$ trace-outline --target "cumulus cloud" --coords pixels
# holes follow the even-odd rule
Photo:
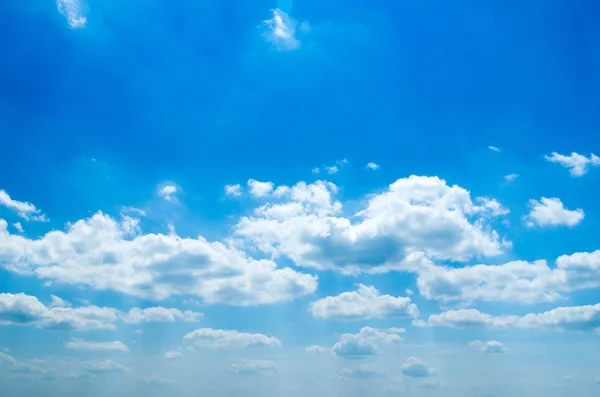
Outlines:
[[[225,188],[225,195],[229,197],[238,197],[242,195],[242,188],[240,184],[234,184],[232,185],[226,185]]]
[[[230,365],[229,371],[233,373],[239,375],[245,375],[268,374],[275,374],[279,372],[278,367],[275,362],[271,361],[263,360],[243,360],[237,364]]]
[[[381,167],[377,164],[373,162],[369,162],[366,167],[367,168],[372,170],[376,170],[380,168]]]
[[[0,206],[3,206],[10,210],[15,212],[18,216],[28,221],[41,221],[43,222],[48,221],[47,217],[37,208],[32,204],[27,202],[23,202],[12,199],[6,191],[0,189]],[[19,232],[23,232],[22,227],[20,223],[15,223],[14,226]]]
[[[508,351],[501,342],[497,341],[491,341],[483,342],[478,340],[474,340],[469,343],[469,347],[475,349],[484,353],[504,353]]]
[[[161,197],[165,200],[171,202],[175,202],[176,200],[176,196],[175,196],[178,191],[178,190],[177,186],[171,184],[167,184],[162,186],[158,189],[158,195]]]
[[[580,223],[584,217],[584,212],[582,209],[570,210],[566,209],[560,199],[556,198],[547,198],[543,197],[540,201],[534,200],[529,201],[530,212],[525,218],[529,227],[538,226],[542,227],[553,226],[567,226],[572,227]]]
[[[191,332],[184,336],[184,341],[190,343],[199,348],[210,348],[214,349],[225,348],[243,348],[253,346],[262,346],[277,347],[281,346],[281,342],[275,337],[271,337],[258,333],[245,333],[234,330],[219,330],[208,328],[202,328]]]
[[[250,191],[251,195],[258,198],[265,197],[272,193],[274,189],[274,184],[271,182],[262,182],[252,179],[248,180],[248,187]]]
[[[600,165],[600,158],[592,153],[589,157],[573,152],[569,155],[562,155],[554,152],[549,155],[545,155],[546,161],[558,164],[568,169],[572,177],[579,177],[585,175],[591,167]]]
[[[280,51],[288,51],[296,49],[300,46],[300,40],[297,39],[296,34],[298,23],[286,13],[280,9],[277,8],[272,10],[272,17],[262,22],[265,28],[264,36],[266,40],[273,44],[276,49]]]
[[[182,238],[176,235],[131,233],[131,225],[140,223],[135,219],[126,216],[120,221],[100,212],[89,218],[68,224],[66,231],[51,231],[36,240],[8,233],[5,221],[0,220],[0,251],[2,255],[1,267],[20,274],[35,276],[41,279],[66,284],[87,286],[100,290],[111,290],[151,300],[161,300],[174,295],[193,295],[202,298],[204,304],[224,303],[245,306],[287,301],[315,292],[318,277],[300,273],[290,268],[280,268],[271,260],[254,260],[238,249],[219,242],[210,242],[203,238]]]
[[[305,351],[309,353],[315,354],[319,354],[325,351],[326,350],[324,347],[316,345],[312,345],[304,348]]]
[[[417,284],[420,292],[423,297],[447,302],[452,301],[462,301],[470,304],[476,301],[497,301],[526,303],[553,302],[558,301],[564,298],[561,293],[600,287],[600,251],[589,253],[583,252],[560,256],[557,260],[554,268],[549,267],[545,259],[532,262],[522,261],[515,261],[500,265],[478,265],[460,268],[437,266],[431,266],[420,271],[417,280]]]
[[[420,359],[416,357],[409,357],[401,366],[401,371],[405,376],[417,378],[423,378],[433,376],[437,374],[436,370]]]
[[[57,0],[57,7],[59,12],[66,18],[71,28],[81,28],[85,26],[87,22],[87,18],[84,16],[84,7],[81,0]]]
[[[172,322],[179,320],[186,322],[192,322],[199,321],[203,316],[203,314],[187,310],[183,312],[177,309],[160,307],[152,307],[144,309],[134,308],[130,309],[129,312],[121,314],[123,322],[131,324],[137,324],[147,322]]]
[[[66,348],[71,350],[88,351],[112,351],[129,352],[129,348],[125,344],[120,341],[103,342],[99,342],[87,341],[80,339],[73,339],[65,344]]]
[[[377,354],[382,346],[402,342],[403,338],[395,333],[377,330],[370,327],[364,327],[356,334],[340,334],[338,342],[332,347],[332,351],[335,355],[351,358],[360,358]]]
[[[475,309],[469,309],[451,310],[438,314],[431,315],[427,322],[416,320],[412,323],[417,326],[441,326],[458,328],[475,327],[505,328],[535,329],[561,331],[593,331],[600,326],[600,304],[592,305],[564,307],[560,307],[540,313],[530,313],[523,316],[509,315],[501,315],[495,316],[483,313]]]
[[[385,377],[386,375],[384,371],[380,368],[372,365],[363,365],[353,368],[345,368],[341,370],[338,376],[339,380],[358,379],[364,379],[378,377]]]
[[[390,295],[383,295],[374,287],[360,284],[357,291],[345,292],[337,296],[330,296],[311,303],[310,307],[313,317],[322,319],[326,319],[342,321],[361,321],[373,319],[379,319],[409,317],[415,318],[419,316],[419,312],[417,306],[411,302],[411,298],[399,297],[394,297]]]
[[[339,189],[332,183],[320,181],[310,184],[301,182],[292,187],[279,187],[279,199],[257,208],[252,216],[242,218],[236,227],[236,234],[247,243],[274,257],[285,255],[298,265],[320,269],[335,269],[349,273],[366,272],[383,272],[397,269],[414,269],[429,263],[429,258],[435,259],[462,261],[478,256],[498,256],[508,244],[487,224],[489,219],[507,213],[497,201],[484,198],[472,200],[468,191],[458,186],[449,186],[440,178],[411,176],[397,180],[384,192],[366,197],[366,208],[347,216],[342,216],[342,204],[333,198]]]
[[[177,359],[183,357],[183,354],[179,351],[169,351],[164,354],[164,358],[172,360],[173,359]]]
[[[126,367],[116,362],[109,360],[105,360],[101,361],[89,360],[91,361],[86,361],[81,364],[84,370],[90,373],[95,374],[106,374],[111,373],[122,372],[126,371]]]

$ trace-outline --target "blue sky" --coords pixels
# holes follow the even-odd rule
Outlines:
[[[600,127],[600,29],[594,17],[600,10],[596,2],[436,1],[211,1],[26,0],[0,3],[0,128],[3,162],[0,174],[0,387],[7,396],[189,396],[364,395],[473,397],[597,395],[600,385],[600,253],[598,244],[600,167],[598,131]]]

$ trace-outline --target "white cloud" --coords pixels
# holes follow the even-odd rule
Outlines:
[[[371,169],[372,170],[376,170],[380,168],[381,167],[377,164],[373,162],[369,162],[366,167],[367,168]]]
[[[272,10],[272,18],[268,19],[263,22],[266,29],[264,36],[266,40],[272,43],[277,50],[282,51],[288,51],[293,50],[299,47],[301,43],[296,37],[296,31],[298,24],[293,18],[278,8]]]
[[[399,334],[406,333],[406,329],[404,328],[393,327],[386,330],[388,331],[386,332]]]
[[[419,378],[423,378],[433,376],[437,374],[436,370],[420,359],[416,357],[409,357],[401,366],[401,371],[405,376]]]
[[[600,326],[600,304],[592,305],[564,307],[560,307],[540,313],[530,313],[523,316],[509,315],[503,315],[495,316],[483,313],[475,309],[469,309],[451,310],[438,314],[431,315],[427,322],[419,320],[412,321],[415,326],[439,326],[459,328],[473,327],[506,328],[535,329],[561,331],[573,330],[580,331],[593,331]]]
[[[410,289],[406,289],[405,292],[406,295],[408,296],[412,296],[414,292]]]
[[[554,152],[550,155],[545,155],[545,159],[550,162],[559,164],[564,167],[569,169],[571,176],[578,177],[585,175],[589,170],[590,167],[596,166],[600,165],[600,158],[592,153],[589,158],[574,152],[569,155],[562,155]]]
[[[509,174],[504,176],[504,178],[505,182],[510,183],[514,182],[519,176],[520,175],[516,174],[512,173],[514,174]]]
[[[359,358],[377,354],[382,346],[400,342],[404,339],[395,333],[391,333],[374,329],[370,327],[364,327],[356,334],[340,334],[338,342],[332,348],[332,352],[339,356],[354,358]]]
[[[183,357],[183,354],[179,351],[169,351],[164,354],[164,358],[169,359],[177,359]]]
[[[314,168],[310,171],[315,174],[319,174],[320,173],[320,169],[317,167],[315,168]]]
[[[141,335],[145,332],[144,331],[140,329],[136,329],[138,330],[135,330],[135,332],[137,335]]]
[[[232,373],[240,375],[268,374],[275,374],[279,372],[278,367],[275,362],[271,361],[261,360],[242,360],[240,363],[231,365],[229,369]]]
[[[360,284],[357,291],[345,292],[337,296],[330,296],[311,303],[310,307],[313,317],[317,318],[344,321],[361,321],[373,319],[379,319],[409,317],[419,317],[419,312],[417,306],[411,302],[411,298],[398,297],[394,297],[390,295],[383,295],[374,287]]]
[[[500,152],[500,148],[493,146],[488,146],[489,149],[495,152]]]
[[[240,184],[234,184],[232,185],[226,185],[225,188],[225,195],[229,197],[238,197],[242,195],[242,188]]]
[[[335,165],[331,166],[329,166],[325,167],[326,170],[328,174],[332,175],[333,174],[337,174],[335,173],[339,172],[339,168]]]
[[[15,358],[8,354],[0,352],[0,363],[4,362],[13,365],[15,365],[17,362]]]
[[[71,307],[71,304],[68,302],[57,296],[53,295],[51,295],[51,302],[50,307]]]
[[[385,372],[381,368],[371,365],[362,365],[351,369],[349,368],[345,368],[340,371],[338,378],[342,380],[355,379],[362,379],[378,377],[382,377],[386,376]]]
[[[580,223],[583,219],[585,215],[583,209],[570,210],[566,209],[560,199],[556,198],[548,198],[542,197],[540,201],[534,200],[533,199],[529,201],[530,212],[526,217],[527,225],[531,227],[536,225],[541,227],[554,226],[567,226],[572,227]]]
[[[280,268],[271,260],[254,260],[238,249],[220,242],[210,242],[203,238],[182,238],[176,235],[130,233],[132,218],[124,217],[120,222],[100,212],[89,218],[69,224],[66,231],[52,231],[35,240],[8,233],[5,221],[0,220],[0,251],[2,255],[1,266],[16,273],[35,276],[43,280],[54,281],[64,284],[88,286],[99,290],[111,290],[151,300],[161,300],[174,295],[194,295],[202,299],[203,304],[223,303],[245,306],[287,301],[315,292],[317,285],[317,276],[299,273],[291,268]]]
[[[473,348],[484,353],[503,353],[507,352],[507,350],[502,343],[497,341],[492,341],[484,342],[477,340],[475,340],[469,343],[469,347]]]
[[[203,316],[203,314],[187,310],[183,312],[177,309],[160,307],[151,307],[146,309],[134,308],[130,309],[128,312],[121,315],[123,322],[131,324],[137,324],[147,322],[173,322],[177,320],[181,320],[185,322],[192,322],[199,321]]]
[[[102,374],[109,373],[122,372],[126,371],[126,367],[116,362],[109,360],[97,361],[91,360],[89,361],[82,362],[82,366],[87,372],[95,374]]]
[[[84,7],[81,2],[81,0],[57,0],[57,6],[58,10],[61,14],[67,18],[69,25],[73,28],[81,28],[85,26],[87,22],[87,19],[84,15]]]
[[[73,339],[65,344],[66,348],[73,350],[88,351],[112,351],[129,352],[129,348],[125,344],[120,341],[100,342],[87,341],[80,339]]]
[[[158,195],[164,199],[165,200],[170,202],[174,202],[176,201],[176,197],[175,196],[178,191],[178,190],[177,186],[170,184],[166,184],[158,189]]]
[[[15,222],[17,223],[13,223],[13,226],[18,232],[23,233],[24,231],[24,230],[20,222]]]
[[[243,348],[251,346],[262,346],[277,347],[281,346],[281,342],[275,337],[271,337],[258,333],[245,333],[234,330],[217,330],[209,328],[202,328],[191,332],[184,336],[184,341],[190,343],[199,348],[210,348],[214,349],[225,348]]]
[[[26,202],[22,202],[12,199],[6,191],[0,189],[0,206],[3,206],[10,210],[15,212],[20,217],[28,221],[39,221],[44,222],[48,221],[47,217],[37,208],[33,204]],[[20,223],[15,223],[13,226],[22,233],[23,231]]]
[[[334,184],[322,181],[309,184],[301,182],[291,188],[283,189],[279,199],[257,208],[252,216],[242,218],[236,227],[236,234],[249,244],[274,257],[285,255],[298,265],[320,269],[334,269],[349,273],[368,272],[374,273],[400,269],[417,269],[429,263],[429,258],[436,259],[462,261],[478,256],[493,256],[501,254],[507,243],[487,224],[489,219],[507,212],[494,200],[479,198],[473,202],[468,191],[458,186],[449,186],[440,178],[411,176],[396,181],[384,192],[366,197],[366,208],[347,216],[342,215],[342,204],[333,198],[339,189]]]
[[[27,363],[18,362],[9,368],[14,373],[22,374],[31,375],[45,375],[49,371],[39,366]]]
[[[326,350],[324,347],[316,345],[312,345],[304,348],[305,351],[309,353],[315,354],[319,354],[325,351]]]
[[[274,188],[274,184],[271,182],[262,182],[252,179],[248,180],[248,185],[251,195],[258,198],[265,197],[269,195],[273,192]]]

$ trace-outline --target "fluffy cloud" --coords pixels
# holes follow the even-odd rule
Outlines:
[[[137,324],[145,322],[173,322],[177,320],[181,320],[185,322],[194,322],[200,320],[204,314],[187,310],[183,312],[177,309],[160,307],[151,307],[146,309],[134,308],[130,309],[129,312],[125,313],[121,316],[122,320],[126,323],[133,324]]]
[[[102,374],[111,373],[122,372],[126,371],[126,367],[116,362],[109,360],[99,361],[95,361],[86,361],[82,363],[83,369],[90,373],[95,374]]]
[[[169,359],[177,359],[183,357],[183,355],[181,352],[177,351],[169,351],[164,354],[164,358]]]
[[[381,167],[377,164],[373,162],[369,162],[366,167],[367,168],[372,170],[376,170],[380,168]]]
[[[354,368],[345,368],[340,371],[338,378],[342,380],[353,379],[362,379],[378,377],[384,377],[385,373],[382,369],[371,365],[364,365]]]
[[[312,314],[315,318],[328,319],[342,321],[359,321],[363,320],[407,317],[419,317],[419,312],[417,306],[411,302],[411,298],[398,297],[394,297],[390,295],[383,295],[373,287],[360,284],[357,291],[349,292],[345,292],[337,296],[330,296],[311,303],[310,308]]]
[[[114,351],[129,352],[129,348],[123,343],[119,341],[103,342],[97,342],[87,341],[80,339],[73,339],[65,344],[66,348],[73,350],[96,351]]]
[[[57,0],[57,4],[58,10],[63,16],[67,18],[69,25],[73,28],[81,28],[85,26],[88,21],[84,15],[84,7],[81,2],[81,0]]]
[[[515,181],[519,176],[520,175],[516,174],[512,173],[514,174],[509,174],[504,176],[504,178],[505,182],[510,183]]]
[[[281,346],[281,342],[276,338],[257,333],[245,333],[234,330],[217,330],[209,328],[202,328],[191,332],[184,336],[184,341],[201,348],[211,348],[215,349],[222,348],[243,348],[251,346],[264,346],[277,347]]]
[[[16,212],[17,215],[22,218],[29,221],[48,221],[47,217],[38,209],[33,204],[26,202],[22,202],[12,199],[6,191],[0,189],[0,206],[3,206],[12,211]],[[23,230],[20,223],[14,224],[15,228],[21,232],[23,232]]]
[[[540,201],[534,200],[529,201],[530,212],[526,217],[527,225],[531,227],[536,225],[541,227],[552,226],[574,226],[580,223],[584,217],[584,212],[582,209],[570,210],[566,209],[560,199],[556,198],[547,198],[543,197]]]
[[[498,301],[528,303],[549,302],[557,301],[564,298],[560,292],[567,292],[600,287],[600,251],[589,253],[584,252],[561,256],[556,261],[556,267],[550,268],[544,259],[532,262],[520,261],[515,261],[500,265],[478,265],[461,268],[457,268],[438,266],[431,266],[420,271],[417,282],[421,295],[426,298],[444,301],[461,301],[469,303],[476,301]]]
[[[274,184],[271,182],[262,182],[252,179],[248,180],[248,187],[250,192],[252,196],[260,198],[261,197],[265,197],[272,193],[274,189]]]
[[[404,339],[397,334],[384,331],[379,331],[370,327],[364,327],[356,334],[341,334],[337,343],[333,346],[332,351],[335,355],[351,358],[359,358],[377,354],[382,346],[400,342]]]
[[[591,167],[600,165],[600,158],[593,154],[589,157],[573,152],[569,155],[562,155],[554,152],[550,155],[545,155],[545,159],[550,162],[559,164],[564,167],[569,169],[571,176],[578,177],[585,175]]]
[[[492,341],[484,342],[477,340],[475,340],[469,343],[469,347],[473,348],[484,353],[503,353],[507,352],[507,350],[502,343],[497,341]]]
[[[320,346],[316,345],[312,345],[304,348],[305,351],[309,353],[316,354],[318,354],[324,352],[326,349]]]
[[[167,201],[172,202],[176,201],[175,193],[176,194],[178,190],[178,188],[174,185],[168,184],[159,188],[158,193],[158,195]]]
[[[475,309],[469,309],[451,310],[438,314],[431,315],[426,323],[417,319],[412,323],[417,326],[440,326],[460,328],[473,327],[506,328],[536,329],[562,331],[574,330],[579,331],[591,331],[600,327],[600,304],[592,305],[565,307],[560,307],[541,313],[531,313],[523,316],[509,315],[492,316],[481,312]]]
[[[291,17],[280,9],[272,9],[272,18],[263,21],[265,31],[263,35],[267,41],[271,42],[277,50],[284,51],[294,50],[300,46],[300,42],[296,37],[296,31],[298,27],[298,23]],[[302,24],[303,28],[307,26]]]
[[[436,370],[420,359],[416,357],[409,357],[401,366],[401,371],[405,376],[417,378],[423,378],[432,376],[436,374]]]
[[[17,223],[13,223],[13,227],[19,232],[22,233],[24,232],[24,228],[22,226],[20,222],[15,222]]]
[[[255,260],[246,256],[243,252],[219,242],[210,242],[200,236],[196,239],[178,237],[174,234],[139,234],[139,219],[124,216],[120,222],[100,212],[91,217],[68,225],[67,231],[52,231],[38,239],[31,239],[8,233],[5,222],[0,219],[0,265],[19,274],[36,276],[41,279],[68,284],[83,285],[102,290],[111,290],[148,299],[159,300],[175,295],[195,295],[202,298],[205,304],[224,303],[235,305],[249,305],[266,304],[290,300],[315,292],[317,285],[317,277],[300,273],[289,268],[279,268],[272,260]]]
[[[429,258],[444,260],[465,260],[478,256],[492,256],[500,254],[508,243],[501,240],[497,232],[485,225],[489,219],[507,212],[497,201],[479,197],[473,202],[468,191],[458,186],[449,186],[440,178],[412,176],[395,181],[384,193],[368,196],[365,208],[347,217],[341,216],[342,204],[333,198],[339,189],[334,184],[322,181],[309,184],[302,182],[292,187],[277,187],[279,199],[257,208],[252,216],[242,218],[236,227],[236,234],[247,243],[274,257],[285,255],[298,265],[321,269],[336,269],[346,272],[381,272],[397,269],[416,269],[429,263]]]
[[[238,197],[242,195],[242,188],[240,184],[235,184],[233,185],[226,185],[225,188],[225,195],[229,197]]]
[[[231,365],[229,369],[232,373],[240,375],[269,374],[267,373],[275,374],[279,372],[278,367],[275,362],[271,361],[261,360],[242,360],[240,363]]]

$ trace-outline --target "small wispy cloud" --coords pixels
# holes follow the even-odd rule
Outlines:
[[[488,146],[489,149],[495,152],[500,152],[500,148],[499,148],[495,146]]]
[[[519,176],[518,174],[511,174],[504,176],[504,178],[505,182],[510,183],[514,182]]]
[[[226,185],[224,191],[225,189],[225,195],[229,197],[238,197],[242,195],[242,188],[240,184],[234,184],[230,185]]]
[[[545,159],[546,161],[559,164],[564,167],[569,169],[571,176],[578,177],[585,175],[592,166],[600,166],[600,158],[593,153],[588,157],[574,152],[569,155],[564,155],[554,152],[550,155],[545,155]]]
[[[376,170],[380,168],[381,167],[377,164],[373,162],[369,162],[366,167],[367,168],[372,170]]]
[[[175,185],[169,184],[159,187],[158,194],[161,197],[165,200],[171,202],[175,202],[176,200],[175,194],[178,192],[178,188]]]
[[[264,35],[267,41],[271,42],[279,51],[288,51],[296,49],[300,46],[300,42],[296,37],[296,32],[298,24],[293,18],[279,8],[272,9],[272,18],[263,21],[263,23],[266,28]]]
[[[87,22],[87,19],[84,15],[84,7],[80,0],[57,0],[57,6],[58,10],[67,20],[71,28],[81,28],[85,26]]]
[[[4,190],[0,190],[0,206],[3,206],[12,211],[16,212],[18,216],[28,221],[37,221],[44,222],[48,221],[47,217],[42,213],[40,209],[36,208],[33,204],[12,199],[8,193]],[[18,229],[18,225],[14,227]]]

